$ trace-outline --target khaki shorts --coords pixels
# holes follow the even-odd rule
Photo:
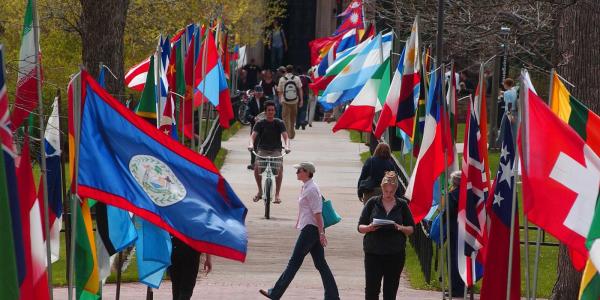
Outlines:
[[[272,150],[258,149],[258,155],[255,162],[255,167],[258,167],[259,173],[264,172],[265,168],[268,163],[267,159],[262,158],[258,156],[267,157],[278,157],[270,160],[272,170],[274,175],[277,175],[282,167],[283,158],[281,157],[282,153],[281,150]]]

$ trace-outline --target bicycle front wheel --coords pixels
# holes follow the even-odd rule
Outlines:
[[[265,192],[264,196],[265,206],[265,217],[266,219],[270,219],[270,205],[272,196],[272,179],[268,177],[265,181]]]
[[[238,109],[238,120],[241,124],[246,125],[250,124],[251,123],[247,120],[246,119],[246,112],[248,108],[246,104],[241,104]]]

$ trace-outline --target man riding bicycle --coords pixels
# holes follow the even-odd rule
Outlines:
[[[281,150],[285,149],[286,154],[290,152],[288,134],[285,126],[282,120],[275,118],[276,107],[274,101],[267,101],[264,103],[265,111],[265,119],[259,121],[255,124],[248,148],[249,152],[253,150],[255,145],[259,157],[278,157],[279,162],[279,168],[272,171],[276,176],[276,184],[275,199],[274,203],[278,204],[282,202],[279,195],[280,191],[283,173],[282,155]],[[253,199],[254,203],[258,201],[262,198],[261,171],[263,171],[259,163],[260,159],[257,159],[254,169],[254,174],[258,189],[258,192]],[[284,143],[282,144],[282,138]]]

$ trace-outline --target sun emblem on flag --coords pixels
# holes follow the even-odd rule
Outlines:
[[[186,195],[186,189],[170,168],[162,161],[152,156],[146,155],[134,155],[129,163],[129,169],[136,181],[142,188],[153,202],[157,205],[163,207],[174,204],[184,199]]]
[[[356,13],[352,13],[350,17],[350,21],[353,23],[357,23],[359,18],[358,14]]]
[[[359,2],[355,1],[351,3],[350,8],[354,9],[359,7],[360,6]]]

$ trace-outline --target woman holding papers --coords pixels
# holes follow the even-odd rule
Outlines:
[[[365,234],[363,243],[366,285],[365,290],[365,300],[379,299],[382,279],[383,279],[383,300],[396,299],[400,276],[405,262],[405,246],[407,238],[414,230],[414,222],[406,200],[395,196],[398,185],[398,178],[395,172],[391,171],[385,173],[381,183],[382,195],[370,198],[364,207],[359,220],[358,231]]]

